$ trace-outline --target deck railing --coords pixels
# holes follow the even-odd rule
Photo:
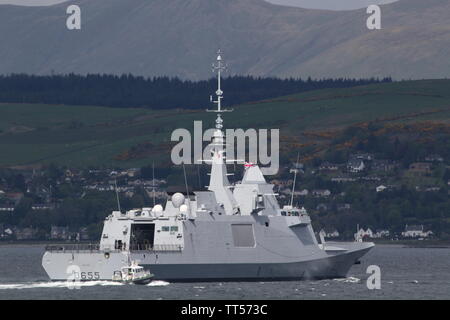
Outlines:
[[[161,251],[174,251],[174,252],[178,251],[182,251],[182,247],[181,245],[171,244],[156,244],[152,246],[153,245],[147,244],[132,244],[130,247],[130,251],[156,251],[154,252]]]
[[[90,244],[79,243],[75,244],[54,244],[45,246],[45,251],[52,252],[100,252],[100,244]],[[132,244],[129,248],[109,250],[102,250],[110,252],[119,251],[127,251],[124,249],[128,249],[131,251],[138,251],[161,252],[177,252],[182,251],[182,246],[173,244],[159,244],[155,245],[145,244]]]
[[[79,243],[75,244],[56,244],[48,245],[45,247],[45,251],[54,252],[74,252],[87,251],[89,252],[100,251],[100,246],[97,242],[97,244],[92,244]]]

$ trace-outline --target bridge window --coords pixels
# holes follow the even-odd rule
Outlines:
[[[168,226],[164,226],[160,229],[164,232],[169,232],[170,231],[170,227]]]
[[[178,226],[171,226],[170,229],[171,232],[178,232]]]

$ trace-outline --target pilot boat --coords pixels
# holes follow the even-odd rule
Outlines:
[[[120,282],[128,284],[137,284],[144,285],[150,283],[152,280],[153,276],[150,272],[145,270],[144,267],[140,266],[136,263],[133,263],[129,265],[122,267],[120,271],[115,271],[112,280],[116,282]]]

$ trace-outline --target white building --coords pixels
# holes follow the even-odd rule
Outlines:
[[[422,225],[407,225],[405,226],[405,230],[406,231],[402,232],[402,236],[406,238],[426,238],[432,235],[434,233],[431,231],[424,231],[424,226]]]
[[[361,241],[365,238],[374,238],[374,234],[372,230],[369,228],[366,229],[368,230],[364,230],[363,228],[360,228],[354,235],[356,241]]]
[[[331,195],[331,191],[327,189],[324,190],[320,189],[318,190],[313,190],[312,192],[313,196],[318,197],[327,197]]]
[[[365,169],[365,165],[363,161],[358,159],[352,159],[354,160],[350,160],[347,164],[347,168],[349,172],[356,173],[362,172]]]
[[[386,238],[390,236],[390,231],[388,230],[382,229],[378,229],[373,235],[374,238]]]
[[[332,228],[330,229],[326,229],[328,230],[322,229],[320,230],[319,235],[324,238],[335,238],[339,237],[340,234],[339,233],[336,229]]]

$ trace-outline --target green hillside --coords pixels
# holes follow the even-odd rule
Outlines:
[[[54,163],[72,166],[118,166],[125,167],[146,165],[153,160],[165,162],[170,155],[170,133],[176,128],[192,129],[194,120],[203,120],[205,128],[213,125],[214,114],[204,112],[183,110],[163,111],[80,106],[14,104],[0,104],[0,145],[1,149],[0,166],[37,165],[45,163]],[[351,125],[372,122],[376,122],[384,124],[417,122],[450,123],[450,80],[426,80],[379,84],[346,89],[331,89],[316,91],[233,107],[236,111],[224,115],[225,125],[231,128],[280,128],[283,148],[292,151],[292,146],[323,145],[341,130]],[[304,152],[317,152],[306,148]]]

